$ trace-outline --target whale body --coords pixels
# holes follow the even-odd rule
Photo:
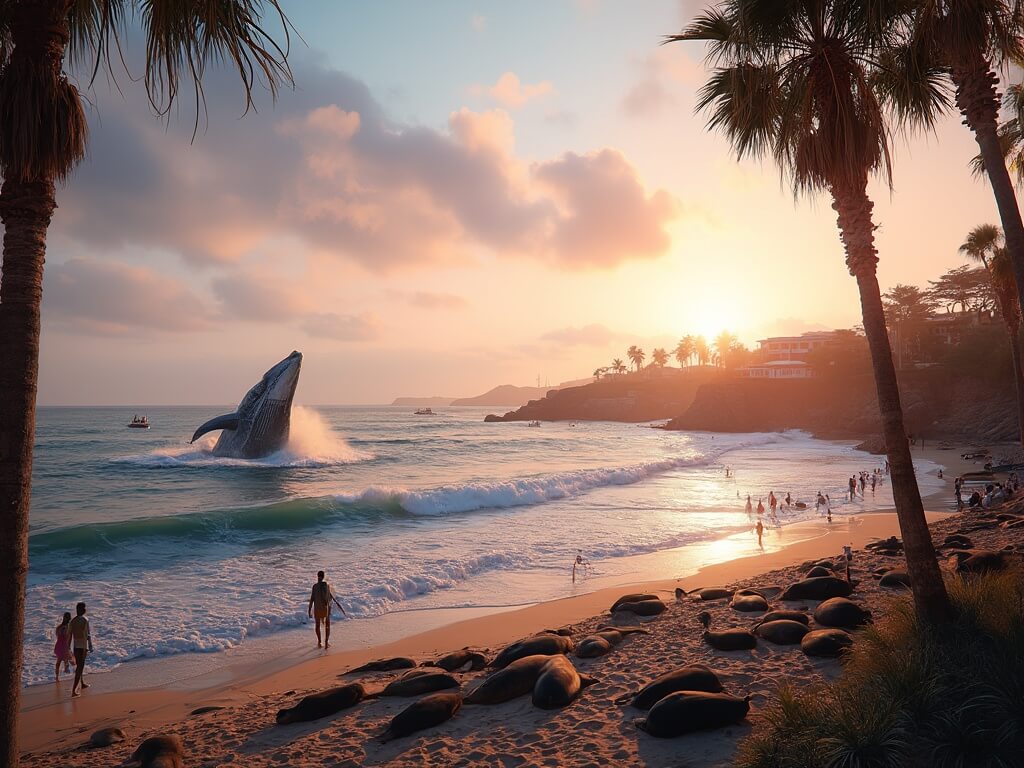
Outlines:
[[[302,354],[294,350],[290,355],[269,369],[258,383],[246,393],[235,412],[214,417],[199,427],[192,437],[191,443],[208,432],[221,430],[221,434],[213,450],[214,456],[251,459],[264,457],[282,449],[288,441],[290,426],[290,413],[301,367]]]

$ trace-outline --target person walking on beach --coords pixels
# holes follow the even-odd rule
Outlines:
[[[871,489],[873,494],[875,493],[877,481],[878,479],[877,472],[873,472],[871,478]]]
[[[763,538],[763,526],[762,522],[759,518],[756,525],[756,531],[758,539],[758,544],[759,548],[763,549],[762,536]]]
[[[572,583],[576,583],[577,568],[585,572],[589,569],[590,563],[582,554],[582,550],[577,550],[577,554],[574,561],[572,572]]]
[[[86,605],[83,601],[76,604],[76,617],[70,620],[68,626],[70,634],[75,664],[75,673],[71,696],[76,697],[80,695],[81,691],[89,687],[83,678],[87,654],[93,651],[89,622],[86,616]]]
[[[848,484],[849,488],[849,500],[854,501],[856,497],[856,480],[854,476],[850,476]]]
[[[55,672],[55,681],[59,682],[62,663],[66,674],[71,671],[71,663],[74,659],[71,647],[71,637],[69,625],[72,618],[70,612],[64,612],[61,624],[57,625],[55,632],[54,656],[56,657]]]
[[[752,515],[753,510],[752,505],[751,497],[752,496],[748,495],[746,501],[745,507],[745,511],[748,516]]]
[[[759,518],[764,514],[765,508],[763,503],[763,499],[759,499],[757,507],[757,514]]]
[[[792,506],[792,500],[790,492],[787,492],[785,499],[785,503],[787,507],[787,508]]]
[[[341,610],[342,615],[347,616],[345,610],[332,593],[329,584],[325,579],[325,572],[321,570],[317,574],[317,583],[313,585],[308,605],[308,616],[315,619],[315,632],[318,642],[316,647],[328,648],[331,628],[331,601]],[[323,622],[325,634],[321,643],[321,622]]]
[[[963,481],[961,477],[957,477],[954,482],[954,490],[956,503],[958,512],[963,509],[962,489]]]
[[[770,491],[769,496],[769,506],[771,511],[770,515],[774,518],[778,502],[776,497],[773,491]]]

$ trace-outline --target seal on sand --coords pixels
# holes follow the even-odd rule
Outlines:
[[[549,634],[540,634],[516,642],[508,646],[491,662],[490,667],[500,669],[505,667],[515,660],[534,655],[545,655],[549,656],[569,653],[574,647],[573,641],[567,637]]]
[[[129,759],[128,764],[137,764],[142,768],[183,768],[183,749],[180,739],[173,735],[161,735],[148,738],[142,742]]]
[[[533,689],[532,703],[540,709],[554,709],[566,706],[575,699],[583,688],[596,682],[593,678],[580,674],[568,658],[560,655],[551,657],[541,670]]]
[[[660,599],[657,595],[649,593],[631,593],[622,596],[616,600],[609,610],[611,614],[621,609],[627,603],[641,602],[642,601]]]
[[[446,672],[423,670],[414,670],[393,681],[386,686],[380,695],[385,696],[414,696],[447,689],[459,687],[459,681]]]
[[[660,598],[655,597],[652,599],[648,599],[633,601],[622,603],[617,603],[617,607],[614,611],[623,611],[632,613],[638,616],[655,616],[665,611],[668,608]]]
[[[783,619],[762,623],[756,626],[753,631],[757,636],[778,645],[793,645],[801,642],[802,637],[810,631],[808,625],[795,621]]]
[[[95,731],[90,737],[89,744],[94,747],[107,747],[125,740],[126,736],[120,728],[114,727],[109,727]]]
[[[408,706],[393,718],[381,736],[381,742],[385,742],[411,734],[440,724],[448,720],[458,712],[462,704],[462,696],[458,693],[434,693]]]
[[[833,597],[846,597],[851,594],[853,586],[847,582],[834,576],[821,576],[806,579],[796,582],[788,587],[781,595],[781,600],[802,600],[807,599],[822,600]]]
[[[814,619],[816,623],[825,627],[856,627],[871,621],[871,613],[847,598],[837,597],[822,602],[814,611]]]
[[[652,706],[645,720],[637,723],[637,727],[655,737],[670,738],[696,731],[714,729],[737,723],[744,719],[749,711],[749,697],[739,698],[723,693],[713,693],[689,691],[670,693]]]
[[[755,648],[757,644],[757,639],[751,632],[745,629],[736,628],[714,632],[709,630],[711,618],[709,612],[703,611],[697,617],[704,628],[703,639],[715,649],[727,651],[736,650],[746,650]]]
[[[620,704],[630,700],[631,706],[644,710],[649,709],[656,703],[667,695],[679,691],[701,691],[711,693],[721,692],[723,688],[716,674],[705,665],[689,665],[674,670],[657,677],[635,694],[626,694],[615,701]]]
[[[407,657],[395,657],[387,659],[382,659],[371,661],[359,667],[349,670],[345,674],[350,674],[366,672],[393,671],[403,669],[410,669],[417,666],[415,660]]]
[[[809,632],[801,639],[801,649],[806,655],[815,657],[834,658],[845,652],[853,643],[852,638],[845,632],[840,629],[829,628]]]
[[[731,598],[734,594],[734,590],[721,587],[712,587],[710,588],[704,588],[697,591],[699,598],[703,601],[708,601],[727,598]]]
[[[276,716],[276,721],[279,725],[316,720],[332,715],[340,711],[351,707],[368,697],[364,687],[358,683],[353,683],[306,696],[292,707],[279,710]]]
[[[805,612],[797,610],[774,610],[766,614],[760,619],[760,623],[766,623],[778,620],[786,620],[797,621],[809,626],[810,617]]]
[[[820,565],[816,565],[810,569],[805,574],[805,578],[810,578],[835,575],[831,570]]]
[[[465,697],[465,703],[477,705],[499,704],[531,692],[543,668],[553,656],[547,655],[533,655],[515,660],[499,671],[494,673],[485,679],[482,684]]]
[[[742,612],[762,612],[768,610],[768,603],[763,596],[756,594],[741,595],[737,594],[732,599],[729,606],[734,610]]]
[[[467,649],[462,650],[451,653],[439,659],[431,665],[442,669],[448,672],[453,672],[469,665],[469,669],[473,671],[477,671],[486,667],[486,658],[483,654]]]
[[[908,573],[903,570],[894,569],[888,571],[882,575],[879,581],[879,586],[884,587],[900,589],[905,589],[910,587],[910,578]]]

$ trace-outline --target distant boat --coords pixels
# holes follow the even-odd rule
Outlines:
[[[435,415],[431,408],[427,407],[428,408],[423,408],[419,409],[414,412],[415,415]]]
[[[140,416],[136,415],[128,425],[129,428],[140,429],[150,429],[150,424],[148,421],[148,417],[144,415]]]

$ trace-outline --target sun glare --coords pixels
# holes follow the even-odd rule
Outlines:
[[[710,342],[724,331],[737,335],[748,327],[748,317],[743,309],[722,301],[719,296],[709,296],[697,300],[689,305],[688,310],[683,316],[680,322],[680,334],[702,335]]]

